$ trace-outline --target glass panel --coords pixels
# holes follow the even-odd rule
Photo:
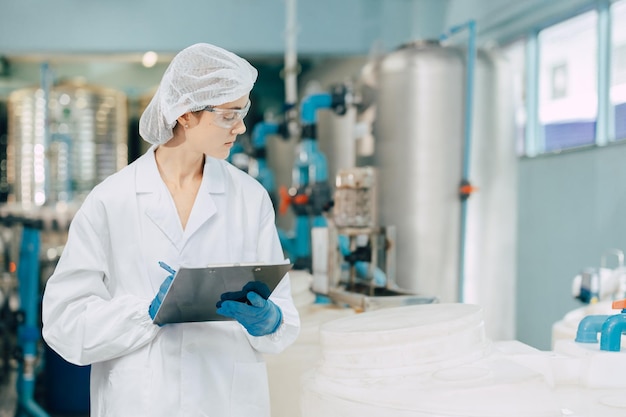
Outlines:
[[[609,112],[610,120],[609,124],[610,134],[613,140],[626,139],[626,25],[622,24],[626,21],[626,1],[620,1],[613,4],[611,10],[612,26],[611,81],[610,96],[611,108]]]
[[[593,144],[595,140],[597,110],[597,12],[592,11],[547,28],[539,33],[539,114],[540,132],[543,136],[544,148],[546,152]]]
[[[526,94],[525,87],[526,86],[525,79],[525,40],[519,40],[503,48],[503,52],[509,63],[512,75],[514,100],[515,124],[516,128],[515,135],[516,150],[518,155],[525,155],[525,134],[527,117],[526,116],[526,107],[525,98]]]

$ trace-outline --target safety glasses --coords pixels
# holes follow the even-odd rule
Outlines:
[[[249,100],[245,107],[241,109],[224,109],[208,106],[202,110],[210,112],[215,115],[214,123],[218,126],[224,128],[230,129],[236,126],[239,122],[243,120],[247,114],[250,108],[250,102]]]

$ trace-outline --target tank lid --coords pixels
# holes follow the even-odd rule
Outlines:
[[[420,49],[428,47],[441,46],[440,40],[435,39],[421,39],[417,40],[410,41],[400,45],[396,50],[409,49]]]

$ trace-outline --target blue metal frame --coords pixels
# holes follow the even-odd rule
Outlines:
[[[544,152],[545,146],[542,136],[540,140],[538,117],[539,64],[539,52],[538,31],[533,31],[529,33],[526,45],[526,89],[526,115],[527,119],[526,126],[525,148],[524,152],[526,156],[535,156]]]
[[[546,148],[543,133],[538,118],[539,105],[538,100],[539,78],[539,46],[538,36],[540,31],[568,19],[589,11],[596,10],[598,14],[597,67],[598,80],[597,84],[598,108],[594,145],[603,146],[617,139],[612,137],[614,130],[614,116],[611,110],[610,97],[611,63],[611,30],[612,22],[611,5],[614,1],[608,0],[600,0],[587,5],[578,8],[563,16],[543,22],[530,31],[526,39],[526,109],[527,117],[524,156],[532,157],[546,153]]]
[[[602,146],[613,140],[609,137],[615,129],[610,129],[609,117],[610,109],[610,95],[611,63],[611,20],[610,5],[609,1],[605,0],[598,5],[598,45],[598,53],[597,57],[598,61],[598,83],[597,87],[598,91],[598,108],[595,141],[597,145]]]

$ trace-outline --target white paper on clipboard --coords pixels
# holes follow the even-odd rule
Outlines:
[[[222,293],[241,290],[245,284],[251,281],[260,281],[265,283],[272,292],[288,271],[294,266],[290,263],[276,264],[244,264],[216,265],[203,268],[189,268],[181,267],[177,272],[153,320],[154,324],[212,321],[224,321],[233,319],[217,314],[216,305]]]

